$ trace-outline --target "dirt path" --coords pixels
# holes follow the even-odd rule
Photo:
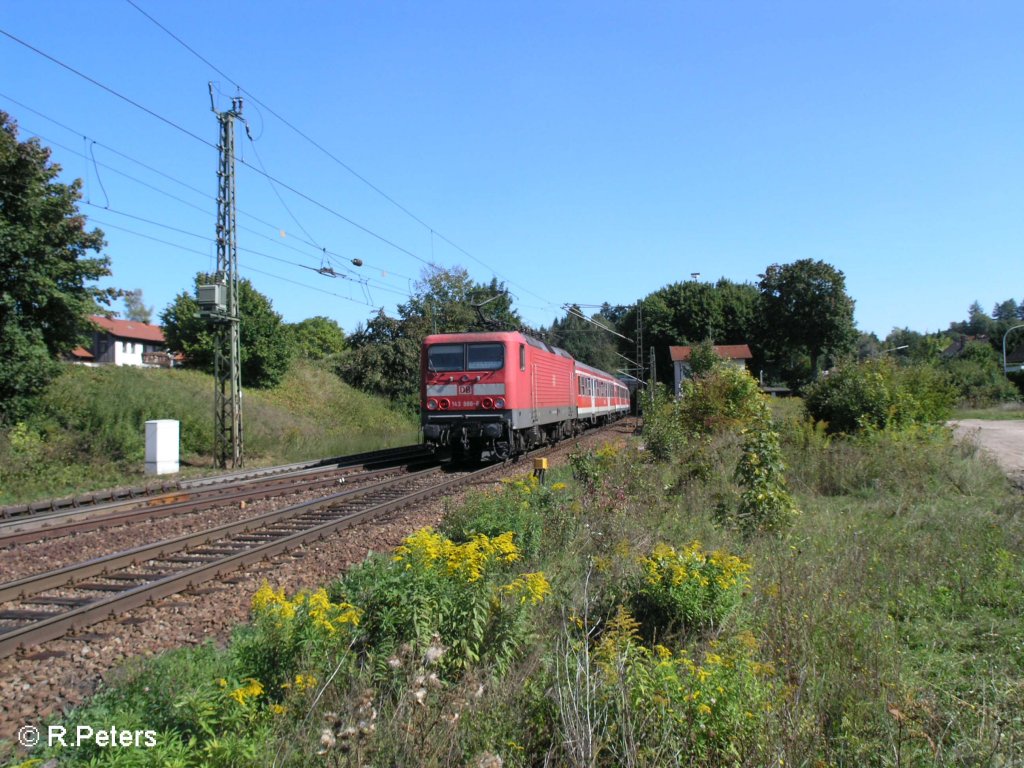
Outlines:
[[[958,439],[969,439],[974,441],[984,450],[993,456],[1002,469],[1007,473],[1016,484],[1024,486],[1024,420],[990,420],[967,419],[949,422]]]

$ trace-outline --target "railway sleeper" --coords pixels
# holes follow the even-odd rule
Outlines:
[[[56,612],[21,610],[8,610],[6,611],[0,611],[0,620],[11,621],[37,621],[49,619],[60,613]]]
[[[72,585],[72,588],[76,590],[94,591],[107,592],[122,592],[129,588],[122,584],[111,584],[96,582],[83,582],[78,584]]]
[[[87,598],[53,597],[43,596],[35,596],[19,601],[27,605],[52,605],[70,607],[76,607],[93,601]]]

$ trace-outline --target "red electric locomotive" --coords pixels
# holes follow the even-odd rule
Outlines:
[[[551,443],[578,433],[584,426],[606,422],[629,412],[628,390],[613,376],[575,361],[567,352],[516,331],[431,335],[425,339],[422,352],[421,418],[425,443],[434,446],[442,456],[501,460],[543,443]]]

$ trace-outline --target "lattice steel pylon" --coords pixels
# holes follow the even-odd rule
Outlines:
[[[216,237],[217,243],[217,263],[216,284],[223,287],[223,310],[206,314],[214,326],[215,432],[215,460],[220,468],[237,468],[243,466],[243,433],[238,288],[236,219],[234,119],[242,114],[242,98],[232,98],[231,111],[217,112],[213,99],[213,90],[211,85],[211,106],[220,124]]]
[[[636,349],[637,383],[635,407],[637,415],[642,417],[643,412],[642,401],[644,390],[648,385],[648,381],[646,375],[644,361],[642,300],[638,300],[636,307],[636,327],[635,331]]]

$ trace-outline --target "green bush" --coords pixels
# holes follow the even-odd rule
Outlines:
[[[522,558],[510,531],[493,538],[477,533],[467,543],[456,543],[427,527],[406,538],[392,558],[372,557],[331,588],[332,597],[359,606],[362,616],[355,646],[384,672],[387,660],[404,650],[415,655],[437,654],[432,663],[441,672],[453,677],[482,661],[503,669],[511,663],[526,637],[529,609],[541,602],[551,589],[543,573],[510,574],[508,566]]]
[[[513,533],[513,541],[525,559],[530,560],[537,557],[540,550],[546,520],[553,515],[553,491],[539,483],[536,477],[526,476],[505,482],[500,490],[468,493],[458,508],[448,513],[440,530],[454,542],[465,543],[482,534],[493,539],[505,532]]]
[[[646,448],[656,460],[666,461],[680,455],[688,442],[688,435],[682,424],[678,408],[678,402],[669,395],[667,388],[660,384],[655,386],[645,406],[643,430],[643,437]],[[592,472],[596,478],[596,467]]]
[[[805,406],[812,419],[825,422],[829,432],[851,434],[865,428],[904,428],[914,424],[940,423],[951,415],[957,393],[946,375],[929,365],[900,366],[886,357],[856,363],[848,363],[838,367],[806,388],[804,395]]]
[[[745,431],[741,457],[735,469],[735,479],[741,489],[735,509],[723,502],[717,507],[717,516],[720,523],[736,529],[746,536],[762,532],[778,532],[790,526],[799,512],[794,501],[786,489],[785,471],[778,433],[765,422]]]
[[[676,460],[690,467],[695,477],[704,476],[707,470],[706,459],[702,454],[708,436],[730,429],[742,428],[763,417],[766,411],[765,399],[758,389],[757,383],[746,370],[730,363],[719,359],[704,372],[683,382],[679,397],[673,399],[662,385],[656,387],[645,412],[643,433],[646,446],[654,458],[661,461]]]
[[[718,550],[708,553],[697,540],[680,550],[663,543],[656,545],[648,557],[641,558],[641,580],[636,586],[630,601],[634,614],[640,622],[648,639],[661,638],[680,630],[690,633],[718,624],[737,603],[747,583],[746,574],[750,566],[737,556]]]
[[[691,433],[704,434],[732,428],[742,428],[761,416],[765,407],[764,399],[759,390],[757,382],[745,368],[724,361],[720,361],[707,372],[684,381],[680,391],[678,412],[682,428]]]
[[[943,366],[956,388],[961,402],[972,407],[982,407],[996,403],[1019,399],[1020,394],[1016,386],[1003,373],[1000,358],[993,347],[984,342],[970,342],[959,356],[948,361]]]
[[[758,731],[771,704],[771,667],[756,662],[757,641],[746,631],[725,644],[716,642],[694,658],[684,649],[674,651],[661,644],[649,649],[640,642],[637,626],[626,611],[621,611],[612,621],[593,652],[595,694],[606,721],[600,737],[603,749],[593,764],[607,766],[635,765],[658,766],[666,765],[713,766],[748,764],[755,756]]]
[[[257,764],[268,748],[273,733],[272,712],[266,708],[263,686],[253,679],[240,680],[233,675],[231,654],[208,644],[196,648],[176,650],[155,658],[134,661],[113,676],[107,689],[98,694],[89,704],[72,712],[61,724],[72,734],[81,725],[97,732],[115,727],[119,731],[140,732],[153,731],[155,744],[151,747],[114,749],[100,747],[90,741],[65,749],[59,746],[41,750],[38,765],[46,758],[59,757],[63,764],[98,766],[145,766],[202,765],[214,768]]]
[[[345,655],[353,642],[363,611],[344,601],[331,601],[323,588],[310,593],[300,592],[289,600],[282,588],[275,590],[265,582],[253,597],[252,623],[236,632],[231,647],[239,677],[257,679],[272,698],[279,699],[297,674],[308,674],[310,668],[318,668]]]

